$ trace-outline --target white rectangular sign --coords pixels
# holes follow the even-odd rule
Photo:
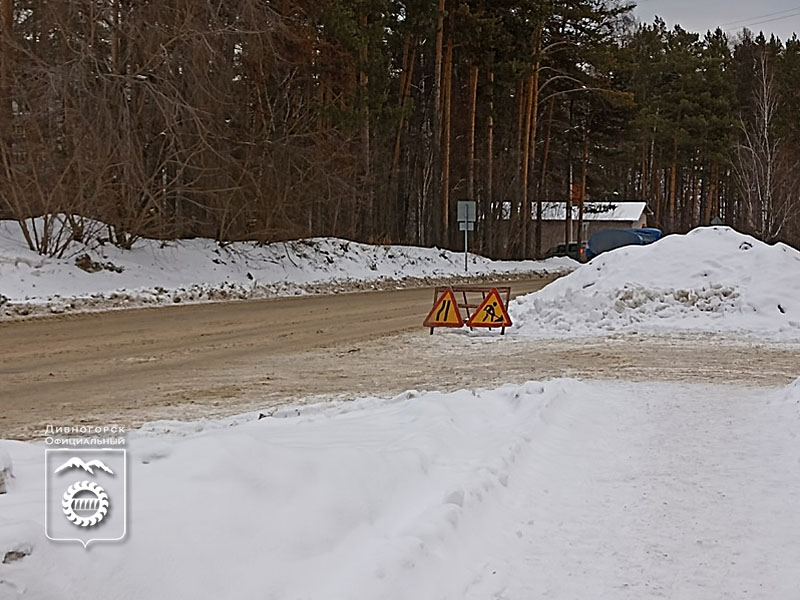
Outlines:
[[[458,201],[458,222],[472,222],[476,221],[476,202],[472,201]]]

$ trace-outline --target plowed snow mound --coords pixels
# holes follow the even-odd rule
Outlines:
[[[129,306],[261,298],[364,289],[381,282],[422,285],[465,276],[464,254],[435,248],[393,245],[368,245],[335,238],[314,238],[261,245],[254,242],[238,242],[222,246],[213,240],[201,238],[176,241],[139,239],[131,250],[118,249],[97,233],[91,242],[72,242],[58,258],[41,256],[28,249],[17,222],[0,220],[0,317],[5,304],[46,305],[58,312],[116,306]],[[469,257],[469,277],[488,277],[542,273],[560,274],[572,270],[578,264],[567,257],[542,261],[495,261],[472,253]],[[85,227],[96,232],[108,231],[109,226],[96,221],[84,220]],[[34,219],[36,230],[40,232],[42,219]]]
[[[621,331],[687,330],[711,332],[746,333],[787,340],[800,339],[800,252],[783,244],[769,245],[725,227],[697,229],[686,235],[671,235],[650,246],[624,248],[607,253],[536,293],[519,298],[510,306],[511,313],[520,334],[541,337],[570,337]]]

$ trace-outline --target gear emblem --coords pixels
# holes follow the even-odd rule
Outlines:
[[[67,519],[77,526],[82,527],[93,527],[100,523],[105,517],[109,508],[109,496],[102,487],[96,483],[88,481],[80,481],[70,486],[63,495],[62,502],[62,509]]]

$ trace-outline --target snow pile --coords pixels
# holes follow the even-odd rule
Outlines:
[[[90,299],[145,304],[185,301],[208,301],[280,296],[335,291],[331,285],[353,290],[353,284],[364,283],[442,279],[464,276],[464,254],[437,249],[402,246],[373,246],[331,238],[318,238],[260,246],[255,243],[235,243],[222,247],[211,239],[196,239],[171,242],[144,239],[137,242],[132,250],[122,250],[110,244],[73,244],[63,258],[43,257],[29,250],[15,221],[0,221],[0,306],[13,303],[46,304],[68,309],[80,308],[87,305],[75,299]],[[485,276],[569,271],[578,264],[570,259],[551,259],[547,261],[494,261],[475,255],[469,255],[470,275]]]
[[[474,392],[405,394],[387,402],[374,399],[282,412],[282,418],[249,419],[192,433],[188,426],[169,435],[130,433],[128,539],[116,544],[53,543],[44,538],[43,445],[8,442],[17,472],[14,492],[0,497],[0,598],[161,598],[232,599],[466,600],[545,598],[607,598],[778,599],[797,597],[797,565],[800,560],[800,523],[795,506],[800,487],[798,420],[769,400],[779,392],[743,388],[664,384],[584,383],[562,380]]]
[[[34,525],[43,519],[42,445],[14,443],[20,492],[15,503],[0,498],[0,553],[26,545],[33,551],[10,568],[0,564],[0,598],[12,590],[26,590],[26,598],[100,597],[111,598],[381,598],[394,589],[399,597],[434,598],[458,580],[442,577],[442,571],[459,567],[448,552],[467,522],[488,510],[486,498],[495,497],[505,488],[549,404],[578,385],[572,381],[506,387],[490,392],[463,391],[450,394],[408,392],[390,401],[372,399],[301,410],[299,416],[261,419],[230,427],[164,437],[132,433],[128,435],[130,507],[128,541],[114,545],[91,545],[88,552],[79,545],[50,543]]]
[[[675,330],[748,333],[770,338],[796,340],[800,335],[800,252],[783,244],[771,246],[725,227],[697,229],[686,235],[671,235],[650,246],[623,248],[604,254],[542,290],[518,299],[512,303],[510,311],[518,331],[524,335],[540,337],[565,337],[590,335],[621,331],[654,331]]]

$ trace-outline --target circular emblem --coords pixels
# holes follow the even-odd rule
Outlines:
[[[80,527],[92,527],[101,522],[108,512],[109,504],[109,499],[107,494],[101,486],[93,482],[87,481],[82,481],[71,485],[63,495],[62,504],[63,511],[68,520]]]

